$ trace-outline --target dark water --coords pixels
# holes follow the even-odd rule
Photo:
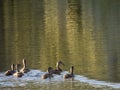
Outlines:
[[[1,71],[0,78],[0,87],[3,89],[8,89],[19,90],[28,88],[34,90],[48,90],[52,89],[59,90],[63,89],[64,90],[94,90],[98,89],[102,90],[116,88],[120,89],[120,45],[120,1],[118,0],[74,0],[18,0],[1,0],[0,3],[0,73]],[[71,80],[65,81],[61,78],[58,78],[63,76],[55,76],[56,79],[51,79],[54,80],[50,82],[46,80],[42,82],[41,79],[35,82],[36,78],[40,77],[41,73],[46,70],[49,65],[55,68],[56,61],[61,60],[67,65],[62,68],[67,72],[72,64],[75,68],[75,73],[76,75],[75,80]],[[29,73],[27,81],[25,78],[28,76],[23,76],[23,79],[18,79],[13,80],[12,77],[5,77],[3,73],[5,70],[9,69],[12,63],[22,63],[23,58],[27,59],[28,66],[34,70]],[[9,81],[12,81],[12,84],[9,84]],[[19,83],[13,83],[14,81]],[[104,87],[98,87],[102,85]],[[38,71],[33,72],[37,69]],[[84,75],[83,77],[80,75]]]

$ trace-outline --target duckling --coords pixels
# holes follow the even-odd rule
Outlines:
[[[62,77],[66,78],[70,78],[74,77],[73,70],[74,70],[74,66],[71,66],[70,69],[70,73],[68,74],[66,74]]]
[[[14,70],[15,65],[13,63],[11,66],[11,70],[7,70],[5,73],[6,76],[13,75],[15,72],[15,68]]]
[[[19,71],[20,64],[17,64],[16,67],[16,71],[17,69],[16,73],[13,74],[13,76],[18,77],[22,77],[24,74],[23,73]]]
[[[30,71],[27,67],[26,63],[26,59],[23,59],[23,68],[19,71],[25,73],[26,73]]]
[[[48,67],[47,73],[41,76],[43,77],[40,78],[45,79],[53,77],[52,74],[53,67],[52,69],[52,67]]]
[[[63,62],[59,60],[56,64],[56,68],[57,69],[53,70],[53,74],[60,74],[62,72],[62,68],[61,70],[60,65],[63,65],[64,67],[64,63]]]

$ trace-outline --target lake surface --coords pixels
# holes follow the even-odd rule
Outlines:
[[[60,89],[67,90],[112,90],[120,89],[120,0],[88,0],[90,1],[82,0],[22,0],[1,0],[0,3],[0,89],[5,90],[22,90],[20,89],[27,90],[62,90]],[[4,75],[4,72],[9,69],[11,64],[15,64],[19,63],[22,64],[22,59],[26,57],[28,66],[32,70],[21,78],[16,78],[12,76],[8,77]],[[42,80],[40,77],[47,69],[47,67],[52,66],[54,69],[58,60],[62,60],[65,65],[60,67],[65,71],[60,75],[56,75],[51,79]],[[76,77],[73,79],[64,80],[62,76],[67,72],[72,64],[75,68],[74,72]]]

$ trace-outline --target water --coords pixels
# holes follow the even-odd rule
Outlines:
[[[120,89],[119,85],[120,81],[120,45],[119,47],[120,42],[119,37],[120,39],[120,29],[119,31],[120,25],[120,0],[88,0],[90,1],[82,0],[35,0],[37,1],[31,0],[1,0],[0,3],[0,37],[0,89],[11,89],[15,90],[18,89],[42,90],[46,90],[50,89],[54,90],[83,90],[85,89],[90,90],[94,90],[98,89],[103,90],[109,90]],[[15,64],[19,63],[22,64],[22,59],[26,57],[27,61],[28,67],[33,70],[21,78],[16,78],[12,76],[8,77],[4,76],[4,72],[9,69],[11,64]],[[42,80],[40,77],[49,66],[55,67],[57,60],[62,60],[65,65],[60,67],[65,71],[59,76],[55,75],[55,77],[50,80]],[[72,65],[75,67],[75,76],[74,80],[63,80],[62,75],[66,73]]]
[[[75,77],[73,78],[68,79],[64,79],[63,76],[64,74],[68,73],[68,71],[64,71],[60,74],[62,75],[55,75],[54,73],[53,78],[42,79],[41,76],[46,73],[47,72],[45,72],[38,70],[32,70],[26,74],[24,74],[24,76],[20,78],[19,78],[12,76],[5,76],[4,73],[0,73],[0,87],[3,89],[1,90],[6,89],[6,90],[12,88],[12,90],[17,89],[15,88],[22,89],[26,89],[35,90],[33,89],[44,90],[42,89],[47,90],[51,89],[54,90],[59,90],[58,88],[65,90],[66,90],[66,87],[69,90],[77,90],[75,89],[79,88],[79,90],[88,89],[88,90],[92,90],[101,89],[99,90],[109,89],[111,90],[118,89],[120,88],[120,84],[118,83],[112,83],[103,81],[93,80],[95,79],[90,79],[84,76],[80,75],[75,75]]]

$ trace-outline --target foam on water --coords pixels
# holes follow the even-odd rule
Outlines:
[[[75,80],[79,80],[80,82],[87,83],[95,87],[100,87],[105,86],[114,88],[119,89],[120,89],[120,83],[113,83],[104,81],[100,81],[92,79],[90,79],[81,75],[75,75]]]
[[[54,82],[56,83],[57,82],[64,82],[63,75],[69,72],[65,71],[60,74],[62,75],[54,75],[53,78],[49,79],[50,78],[46,79],[41,79],[40,77],[45,73],[47,72],[43,72],[39,70],[31,70],[31,71],[25,74],[24,75],[23,77],[19,78],[12,76],[5,76],[4,73],[0,73],[0,87],[10,87],[25,86],[30,83],[39,84],[46,84]],[[120,89],[120,83],[112,83],[104,81],[100,81],[92,79],[90,79],[84,76],[80,75],[75,75],[74,80],[76,80],[83,83],[86,83],[95,87],[100,87],[105,86],[115,88]]]

